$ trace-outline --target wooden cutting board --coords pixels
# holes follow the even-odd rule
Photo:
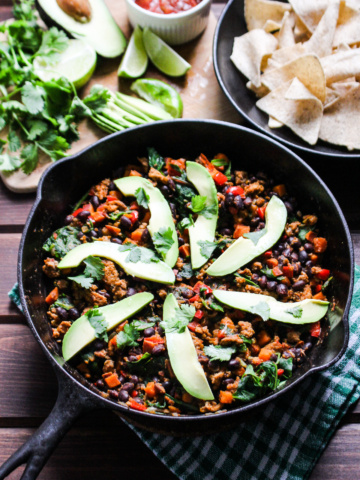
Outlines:
[[[157,78],[165,81],[178,90],[183,100],[184,106],[183,118],[215,119],[238,123],[240,118],[226,98],[219,86],[214,73],[212,58],[212,49],[213,37],[217,21],[214,15],[210,11],[209,23],[202,35],[193,41],[176,48],[179,54],[183,56],[192,66],[191,70],[183,78],[173,79],[162,74],[150,64],[145,76],[149,78]],[[125,93],[130,93],[129,87],[132,81],[118,78],[117,73],[120,59],[99,59],[95,73],[90,81],[79,93],[80,97],[86,96],[93,85],[99,83],[114,91],[120,90]],[[40,178],[45,169],[50,165],[48,157],[44,156],[40,157],[39,165],[31,175],[25,175],[21,170],[9,175],[0,174],[4,183],[10,190],[20,193],[35,191]],[[107,135],[92,124],[91,120],[85,120],[79,125],[80,139],[72,145],[69,153],[74,154]],[[127,17],[126,6],[124,0],[111,1],[107,0],[108,5],[115,19],[128,39],[132,30]]]

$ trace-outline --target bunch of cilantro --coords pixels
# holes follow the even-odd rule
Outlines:
[[[14,4],[13,12],[15,19],[12,23],[6,22],[0,26],[0,33],[4,34],[5,41],[0,41],[0,134],[3,129],[0,145],[0,172],[12,172],[20,168],[28,175],[34,170],[38,162],[39,154],[43,152],[55,161],[65,156],[72,142],[79,138],[77,127],[80,119],[91,114],[90,110],[78,97],[74,86],[65,78],[44,82],[37,77],[33,65],[34,58],[40,57],[49,65],[57,61],[61,53],[67,48],[69,40],[65,33],[54,27],[48,30],[43,30],[38,26],[33,0],[25,0]]]

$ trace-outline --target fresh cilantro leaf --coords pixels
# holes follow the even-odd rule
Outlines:
[[[224,173],[229,181],[230,179],[231,181],[231,162],[229,162],[228,167],[226,169]]]
[[[203,241],[199,241],[197,242],[200,247],[201,247],[200,250],[201,255],[208,259],[209,259],[214,251],[217,247],[217,243],[215,242],[211,242],[207,240]]]
[[[151,322],[138,320],[133,320],[131,324],[136,330],[141,331],[147,329],[145,328],[153,327],[155,324],[155,322]]]
[[[85,314],[89,322],[94,329],[96,338],[99,338],[105,341],[108,341],[108,337],[107,332],[108,324],[104,316],[96,306],[95,308],[88,310]]]
[[[13,3],[13,14],[16,20],[24,20],[30,24],[31,25],[36,22],[36,18],[34,4],[34,0],[21,0],[21,1]]]
[[[5,153],[0,155],[0,171],[6,173],[8,173],[14,171],[19,168],[21,164],[21,160],[17,157],[8,155],[9,154]]]
[[[149,166],[158,170],[161,171],[165,164],[163,157],[158,154],[158,152],[153,148],[151,147],[146,150],[148,150]]]
[[[101,85],[94,85],[91,89],[89,95],[83,99],[83,103],[91,110],[95,113],[101,113],[106,106],[108,101],[111,97],[111,93],[108,89]]]
[[[215,167],[219,167],[224,166],[228,164],[228,161],[224,159],[220,159],[214,158],[216,159],[212,159],[211,162]]]
[[[311,227],[305,226],[303,226],[299,228],[298,238],[303,242],[306,242],[306,234],[312,230]]]
[[[91,116],[91,110],[85,104],[78,96],[75,96],[72,101],[71,106],[69,112],[69,114],[81,118],[89,116]]]
[[[274,275],[273,270],[268,267],[266,267],[260,270],[260,272],[268,278],[272,280],[282,280],[286,277],[282,276],[278,276],[278,277]]]
[[[77,276],[71,277],[67,277],[71,280],[79,284],[82,288],[87,289],[89,289],[93,283],[94,281],[94,279],[85,275],[86,274],[82,274]]]
[[[192,215],[189,215],[189,217],[186,217],[181,220],[177,225],[178,228],[180,232],[182,232],[186,229],[190,228],[189,227],[194,225],[194,223]]]
[[[156,263],[160,261],[160,260],[157,256],[152,250],[145,248],[139,248],[139,249],[141,253],[141,261],[144,263],[148,263],[152,262]]]
[[[206,219],[211,219],[217,212],[217,205],[213,205],[215,204],[205,207],[200,213],[199,211],[199,215],[203,215]]]
[[[19,137],[13,129],[10,129],[8,136],[9,148],[10,151],[12,152],[16,152],[21,146],[21,142]]]
[[[6,112],[17,113],[27,113],[28,111],[25,105],[24,105],[18,101],[14,100],[10,100],[2,103],[2,107]]]
[[[285,312],[290,314],[293,315],[294,318],[301,318],[302,316],[303,311],[302,307],[298,306],[294,306],[293,308],[288,308],[290,309],[285,310]]]
[[[138,205],[146,209],[148,209],[150,197],[149,196],[144,189],[145,188],[139,187],[135,192],[136,202],[137,200]]]
[[[109,218],[113,221],[115,222],[117,220],[123,215],[127,213],[128,213],[132,212],[127,210],[125,211],[119,212],[115,212],[109,213]]]
[[[246,233],[242,236],[244,237],[251,240],[254,245],[257,245],[260,239],[267,233],[267,229],[266,228],[260,229],[262,230],[251,232]]]
[[[166,254],[170,249],[174,243],[173,237],[173,233],[171,227],[165,228],[167,227],[161,227],[158,232],[156,232],[153,236],[153,241],[155,248],[159,254],[161,254],[163,258],[164,258]]]
[[[204,352],[211,360],[212,361],[228,361],[230,360],[232,355],[236,352],[236,348],[234,347],[224,347],[217,345],[210,345],[204,347]]]
[[[46,122],[38,119],[36,119],[28,121],[28,127],[30,127],[29,131],[29,135],[27,137],[28,141],[32,141],[44,134],[48,130],[48,126]]]
[[[197,195],[193,197],[191,201],[191,210],[195,213],[201,212],[204,208],[206,204],[207,197],[205,196]]]
[[[100,258],[92,256],[88,256],[84,261],[86,267],[84,271],[84,273],[87,277],[91,277],[96,280],[101,280],[104,276],[104,265]]]
[[[36,54],[36,56],[39,56],[49,64],[55,63],[59,58],[59,54],[63,52],[67,47],[69,43],[69,39],[66,34],[62,30],[58,30],[55,26],[44,32],[40,48]]]
[[[33,143],[30,143],[24,147],[21,152],[21,157],[23,160],[21,167],[23,171],[25,174],[29,174],[36,168],[38,161],[38,149],[37,145]]]
[[[130,262],[135,263],[139,262],[141,259],[141,252],[140,248],[134,248],[136,249],[132,249],[126,259],[126,262]]]
[[[130,243],[125,243],[119,247],[119,252],[129,251],[129,254],[124,261],[129,262],[136,263],[139,261],[146,263],[154,262],[158,262],[159,260],[155,253],[149,249],[142,247],[138,247],[137,245]]]
[[[43,88],[37,85],[33,85],[28,80],[22,88],[22,100],[29,113],[34,114],[38,114],[43,110],[45,102],[44,101],[44,97],[45,93]]]
[[[116,338],[117,342],[117,346],[120,350],[128,346],[129,347],[134,346],[138,346],[138,343],[135,341],[139,338],[140,334],[132,325],[133,324],[126,324],[123,330],[119,332]]]
[[[250,309],[253,314],[258,315],[265,321],[269,319],[270,312],[270,308],[267,302],[263,301],[260,301],[259,303],[251,307]]]
[[[66,295],[63,294],[58,297],[58,298],[53,304],[53,306],[58,307],[64,308],[65,310],[69,310],[75,306],[73,304]]]
[[[233,274],[237,277],[242,278],[244,279],[246,283],[253,286],[258,287],[258,284],[254,282],[249,278],[247,276],[241,275],[237,273]]]
[[[210,308],[216,311],[224,312],[224,310],[222,306],[215,302],[210,302],[209,305]]]
[[[191,264],[183,264],[182,268],[180,272],[181,277],[187,279],[189,279],[194,276],[194,272],[191,266]]]
[[[281,357],[280,356],[277,365],[278,369],[283,369],[284,371],[282,378],[286,379],[291,378],[292,374],[293,366],[293,358],[291,357],[287,359]]]
[[[175,316],[167,320],[163,320],[160,324],[164,329],[166,333],[183,333],[188,325],[191,321],[196,313],[196,308],[192,305],[180,305],[175,311]]]
[[[6,126],[7,122],[5,117],[1,116],[0,117],[0,131],[3,130],[4,127]]]
[[[328,278],[322,286],[322,291],[324,291],[328,288],[330,284],[333,279],[333,277],[332,276]]]
[[[42,248],[46,251],[51,253],[55,258],[60,259],[65,256],[68,252],[77,246],[81,244],[81,242],[77,236],[80,230],[74,227],[66,226],[55,231],[44,244]]]

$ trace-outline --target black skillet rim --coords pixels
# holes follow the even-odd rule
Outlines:
[[[289,385],[280,390],[250,404],[246,404],[231,410],[211,415],[183,415],[176,417],[169,415],[161,415],[161,419],[172,424],[177,423],[181,420],[193,423],[206,422],[215,417],[219,421],[220,417],[228,419],[266,404],[274,400],[297,385],[310,375],[328,368],[337,362],[343,355],[348,346],[349,334],[349,326],[348,317],[353,289],[354,267],[354,253],[350,233],[344,216],[335,198],[326,185],[307,163],[286,147],[265,135],[254,130],[227,122],[212,120],[192,120],[176,119],[176,120],[156,122],[156,124],[166,124],[170,122],[189,124],[199,123],[220,125],[234,129],[245,131],[255,136],[261,137],[265,140],[284,150],[312,174],[320,185],[325,189],[338,213],[344,228],[350,260],[350,283],[348,297],[342,319],[344,326],[344,343],[338,355],[326,364],[311,368]],[[60,160],[48,167],[41,178],[38,186],[36,198],[25,225],[19,248],[17,272],[21,303],[26,320],[36,339],[56,372],[59,370],[66,375],[67,380],[75,382],[77,387],[85,397],[91,396],[100,407],[118,411],[126,418],[127,414],[145,419],[142,423],[146,423],[146,417],[153,419],[156,414],[147,412],[137,411],[102,397],[90,388],[79,382],[69,370],[69,368],[65,368],[56,361],[42,340],[33,323],[27,306],[22,279],[22,254],[32,218],[42,198],[41,191],[50,171],[59,165],[68,162],[76,161],[77,157],[84,155],[95,146],[108,141],[117,136],[126,135],[127,129],[107,136],[74,155]],[[145,128],[151,128],[152,124],[146,124],[131,128],[140,131]]]

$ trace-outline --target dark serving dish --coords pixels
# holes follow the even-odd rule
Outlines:
[[[214,67],[217,79],[223,91],[232,104],[241,115],[251,124],[262,132],[283,143],[290,147],[313,154],[313,158],[317,155],[331,157],[336,157],[340,159],[360,159],[360,151],[349,152],[346,148],[318,140],[317,144],[313,146],[309,145],[296,135],[287,127],[283,127],[279,129],[270,129],[268,126],[268,115],[256,107],[257,96],[246,87],[247,79],[234,65],[230,59],[232,51],[234,38],[247,33],[247,29],[244,14],[244,0],[230,0],[223,12],[218,22],[214,37],[213,49]]]
[[[81,412],[95,408],[110,408],[137,426],[156,432],[193,435],[211,433],[231,426],[248,418],[249,413],[282,395],[312,373],[327,368],[339,359],[346,349],[348,341],[348,315],[351,298],[353,278],[353,250],[349,231],[342,213],[334,197],[322,181],[305,162],[285,147],[263,135],[245,128],[222,122],[201,120],[176,120],[168,122],[159,122],[134,128],[109,136],[74,156],[55,163],[46,171],[39,184],[36,202],[26,223],[19,251],[18,278],[22,303],[29,326],[53,367],[59,382],[59,396],[53,411],[33,437],[0,468],[0,480],[22,463],[29,462],[23,478],[27,480],[35,479],[54,448]],[[233,167],[255,173],[261,170],[280,182],[284,182],[304,210],[319,214],[319,227],[329,241],[325,260],[327,267],[332,270],[334,277],[332,293],[336,300],[336,308],[331,317],[331,328],[322,345],[312,351],[309,360],[296,373],[284,389],[230,411],[217,414],[172,417],[133,410],[104,398],[74,369],[63,360],[59,353],[58,344],[52,339],[51,330],[46,314],[47,308],[45,303],[46,289],[42,266],[41,246],[53,231],[62,225],[65,217],[77,201],[91,186],[112,173],[122,165],[133,162],[137,157],[146,155],[148,146],[153,146],[162,154],[177,158],[182,157],[194,159],[202,152],[210,157],[214,153],[225,152],[233,162]]]

